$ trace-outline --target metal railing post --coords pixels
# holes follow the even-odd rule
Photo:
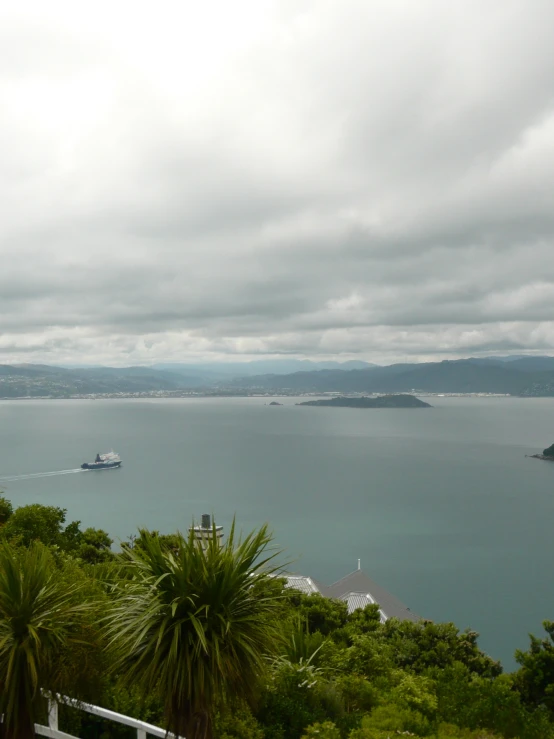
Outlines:
[[[145,730],[140,728],[137,728],[137,739],[147,739],[147,735]]]
[[[48,726],[53,729],[58,730],[58,704],[56,700],[52,698],[48,698]]]

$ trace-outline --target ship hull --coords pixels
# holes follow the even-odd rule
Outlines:
[[[116,462],[110,462],[88,463],[83,463],[80,467],[84,470],[101,470],[118,468],[121,466],[121,462],[120,461]]]

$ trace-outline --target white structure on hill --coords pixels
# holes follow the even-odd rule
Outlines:
[[[211,524],[211,518],[209,514],[203,514],[201,520],[201,525],[194,526],[190,527],[189,531],[193,531],[196,540],[200,542],[202,547],[206,547],[208,541],[213,537],[213,528],[215,524]],[[220,545],[222,544],[223,536],[223,526],[215,526],[217,540]]]

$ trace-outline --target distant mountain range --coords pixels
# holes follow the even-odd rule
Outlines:
[[[252,376],[264,374],[287,374],[302,371],[314,371],[326,369],[338,369],[342,370],[365,369],[379,366],[374,364],[358,360],[351,360],[343,362],[330,361],[326,362],[316,362],[308,360],[288,359],[278,360],[258,360],[242,363],[237,362],[219,363],[189,364],[167,363],[154,365],[153,369],[157,369],[218,379]]]
[[[554,357],[524,357],[508,361],[496,358],[483,358],[416,364],[396,364],[388,366],[346,371],[342,370],[325,370],[295,373],[283,376],[271,375],[238,378],[232,381],[231,386],[253,390],[296,392],[382,393],[409,392],[454,393],[490,393],[537,396],[554,395]]]
[[[22,365],[16,366],[0,365],[0,398],[51,396],[52,397],[68,397],[74,395],[133,393],[160,391],[168,391],[201,386],[205,384],[204,378],[191,376],[186,377],[179,374],[143,367],[113,368],[101,367],[72,369],[42,365]]]
[[[320,363],[297,360],[265,360],[241,364],[166,364],[149,367],[112,368],[108,367],[59,367],[44,365],[0,365],[0,398],[29,397],[68,397],[78,395],[99,395],[145,393],[176,393],[190,391],[237,394],[257,392],[280,393],[402,393],[406,392],[457,393],[494,393],[524,396],[554,396],[554,356],[527,357],[481,358],[414,364],[395,364],[383,367],[362,362],[336,362]]]
[[[163,364],[152,367],[137,367],[115,368],[96,366],[76,366],[64,367],[28,364],[16,365],[0,365],[0,398],[31,397],[68,397],[76,395],[95,395],[161,392],[175,392],[187,390],[214,390],[229,385],[238,375],[255,375],[270,371],[275,374],[291,372],[299,369],[316,370],[324,368],[370,368],[376,366],[360,361],[319,363],[292,359],[288,360],[264,360],[245,363],[201,364]]]

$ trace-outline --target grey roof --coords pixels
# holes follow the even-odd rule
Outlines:
[[[362,609],[371,604],[375,603],[373,597],[368,593],[360,593],[352,592],[340,597],[342,598],[340,599],[346,601],[349,614],[358,609]],[[387,619],[387,615],[380,608],[381,619],[381,623],[384,623]]]
[[[293,588],[307,594],[317,593],[320,592],[319,588],[310,577],[299,575],[284,575],[286,582],[285,587]]]
[[[330,586],[325,585],[314,579],[303,575],[292,574],[280,575],[286,579],[286,587],[293,588],[306,594],[319,593],[325,597],[346,601],[349,614],[359,608],[363,608],[369,604],[374,603],[379,604],[382,621],[393,617],[403,620],[420,621],[421,617],[414,613],[398,599],[372,580],[361,570],[356,570]]]
[[[370,596],[373,602],[378,603],[385,618],[390,618],[394,617],[403,620],[419,621],[421,617],[414,613],[405,605],[394,596],[372,580],[361,570],[356,570],[332,585],[325,588],[323,595],[348,601],[348,597],[354,594],[365,594]]]
[[[327,586],[318,580],[314,578],[311,578],[311,580],[316,587],[317,587],[318,591],[322,596],[327,597],[326,592]]]

